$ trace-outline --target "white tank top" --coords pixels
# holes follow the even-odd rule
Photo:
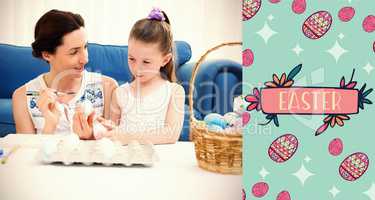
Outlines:
[[[142,132],[146,130],[151,130],[160,128],[164,128],[166,115],[171,96],[171,85],[176,83],[170,83],[169,81],[165,81],[159,88],[153,91],[149,94],[145,96],[141,97],[139,95],[135,96],[131,91],[129,83],[125,83],[116,89],[116,97],[121,111],[121,115],[119,127],[122,131],[133,133]]]
[[[102,116],[104,111],[104,96],[102,78],[101,74],[90,72],[84,71],[81,86],[77,94],[67,103],[63,105],[64,108],[57,109],[60,111],[60,117],[59,122],[56,129],[54,133],[57,134],[64,134],[72,132],[72,120],[76,104],[81,102],[85,100],[89,100],[93,105],[96,115]],[[41,112],[37,106],[36,103],[39,97],[37,94],[32,96],[27,96],[27,104],[28,110],[33,122],[36,129],[37,133],[41,133],[44,126],[45,121],[43,117]],[[37,93],[41,91],[47,87],[44,81],[43,77],[43,73],[36,78],[26,83],[26,93]]]

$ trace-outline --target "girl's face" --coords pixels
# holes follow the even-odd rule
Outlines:
[[[57,74],[61,72],[67,72],[66,76],[67,75],[71,75],[81,77],[84,69],[85,63],[86,65],[88,61],[87,42],[87,38],[85,30],[82,26],[81,28],[67,34],[63,36],[62,41],[63,41],[61,45],[57,47],[55,53],[51,54],[47,52],[42,53],[43,58],[48,61],[51,67],[51,72]]]
[[[135,81],[142,83],[146,83],[156,78],[160,78],[161,76],[160,72],[160,68],[164,66],[169,62],[172,57],[171,53],[164,55],[159,49],[159,43],[146,43],[139,40],[134,39],[130,39],[128,46],[128,62],[131,72],[134,77]]]

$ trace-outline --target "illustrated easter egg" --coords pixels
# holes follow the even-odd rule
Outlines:
[[[332,17],[330,13],[326,11],[319,11],[315,13],[314,13],[308,17],[305,21],[302,26],[302,30],[305,36],[311,39],[318,39],[325,35],[329,30],[331,26],[332,22]]]
[[[305,12],[306,8],[306,1],[304,0],[293,0],[292,5],[292,11],[297,14],[301,14]]]
[[[251,118],[251,116],[249,112],[243,112],[242,115],[242,126],[246,126],[249,122]]]
[[[344,7],[340,9],[338,15],[339,19],[344,22],[348,22],[349,21],[354,17],[355,13],[355,9],[352,7]]]
[[[294,135],[290,134],[286,134],[279,137],[272,142],[268,150],[268,154],[270,158],[274,161],[278,163],[282,163],[288,160],[293,156],[296,151],[298,147],[298,141],[296,137]]]
[[[248,67],[252,65],[254,60],[254,55],[252,51],[253,50],[247,49],[245,49],[242,53],[242,59],[243,63],[242,65],[246,67]]]
[[[340,165],[339,169],[339,173],[343,179],[347,180],[348,181],[354,181],[361,177],[366,171],[369,165],[369,161],[368,157],[365,153],[359,152],[357,152],[350,155],[344,159]]]
[[[330,154],[334,156],[337,156],[341,154],[343,149],[343,143],[341,139],[337,138],[333,139],[329,144],[329,145],[328,149]]]
[[[373,15],[368,15],[363,21],[362,26],[365,31],[371,33],[369,32],[373,32],[375,29],[375,16]]]
[[[275,4],[280,2],[282,0],[269,0],[269,2]]]
[[[246,200],[246,194],[244,189],[242,189],[242,200]]]
[[[373,43],[373,50],[375,54],[375,40]]]
[[[252,188],[252,193],[254,196],[259,198],[265,196],[267,193],[269,189],[269,187],[267,183],[263,182],[259,182],[255,184],[254,184]]]
[[[259,10],[261,6],[261,0],[243,0],[243,4],[242,11],[243,21],[249,20],[250,19],[256,15]]]
[[[290,195],[288,191],[281,191],[277,196],[276,200],[291,200],[291,199]]]
[[[204,117],[204,121],[207,125],[207,126],[211,125],[215,125],[219,126],[223,129],[227,126],[227,122],[225,121],[224,117],[219,114],[215,113],[211,113],[209,114]]]

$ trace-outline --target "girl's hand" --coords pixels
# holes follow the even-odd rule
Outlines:
[[[54,91],[54,90],[48,88],[48,89],[43,90],[40,94],[39,98],[37,102],[37,105],[43,116],[45,120],[45,124],[44,127],[43,132],[50,133],[55,131],[56,127],[59,122],[60,116],[60,112],[58,107],[61,106],[57,100],[57,97]]]
[[[77,106],[73,118],[73,132],[77,134],[78,135],[80,139],[88,140],[90,139],[94,139],[93,132],[93,123],[95,115],[95,113],[94,111],[90,114],[87,116],[85,116],[81,107],[82,106]]]

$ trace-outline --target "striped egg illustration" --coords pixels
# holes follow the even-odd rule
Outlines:
[[[319,11],[315,13],[314,13],[307,18],[304,22],[302,26],[302,30],[305,36],[311,39],[318,39],[325,35],[329,30],[331,26],[332,22],[332,17],[330,13],[326,11]]]
[[[242,13],[242,20],[245,21],[250,19],[256,15],[259,10],[261,6],[261,0],[243,0]]]
[[[330,154],[334,156],[337,156],[341,154],[343,150],[343,143],[341,139],[340,138],[336,138],[332,140],[329,144],[329,145],[328,149]]]
[[[279,137],[273,141],[268,149],[268,154],[270,158],[274,161],[278,163],[282,163],[290,159],[295,153],[298,147],[298,141],[297,139],[294,135],[290,134],[286,134]]]
[[[297,14],[301,14],[305,12],[306,8],[306,0],[293,0],[292,5],[292,11]]]
[[[267,183],[263,182],[259,182],[255,184],[254,184],[252,188],[252,193],[254,196],[259,198],[265,196],[267,193],[269,189],[269,187]]]
[[[348,22],[349,21],[354,17],[355,13],[355,9],[352,7],[344,7],[340,9],[338,15],[339,19],[344,22]]]
[[[281,191],[277,196],[276,200],[291,200],[291,199],[290,195],[288,191]]]
[[[243,64],[242,65],[246,67],[248,67],[252,65],[254,61],[254,55],[251,49],[245,49],[242,53],[242,60]]]
[[[340,165],[339,169],[339,173],[343,179],[347,180],[348,181],[354,181],[361,177],[366,171],[369,165],[369,161],[368,157],[365,153],[359,152],[357,152],[350,155],[344,159]]]
[[[375,29],[375,16],[373,15],[368,15],[363,21],[362,26],[365,31],[369,33],[374,31]]]

